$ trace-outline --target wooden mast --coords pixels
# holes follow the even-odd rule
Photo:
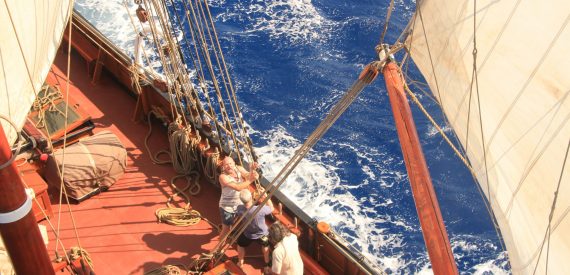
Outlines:
[[[397,130],[408,174],[417,211],[421,226],[424,239],[431,263],[434,274],[459,274],[454,260],[448,237],[426,163],[419,140],[412,114],[406,96],[398,67],[393,62],[389,62],[382,68],[393,112]]]
[[[55,274],[33,213],[30,206],[28,213],[20,219],[10,223],[0,223],[0,232],[7,250],[11,259],[16,274]],[[27,197],[22,180],[19,175],[15,163],[11,163],[10,165],[0,170],[0,214],[9,213],[20,208],[27,201]],[[0,124],[0,164],[6,164],[10,159],[12,154],[3,128]]]

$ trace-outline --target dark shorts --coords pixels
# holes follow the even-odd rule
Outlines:
[[[231,213],[226,211],[222,208],[221,207],[219,208],[221,217],[222,224],[229,226],[233,224],[235,215],[235,213]]]
[[[251,239],[247,238],[244,234],[241,234],[238,239],[237,242],[237,244],[241,247],[248,247],[252,242],[256,242],[263,246],[264,247],[268,247],[269,245],[268,237],[266,236],[262,236],[261,238],[257,239]]]

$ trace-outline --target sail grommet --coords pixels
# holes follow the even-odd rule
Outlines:
[[[4,213],[0,213],[0,224],[7,224],[15,222],[23,218],[31,211],[32,207],[32,196],[30,192],[26,192],[27,196],[26,201],[18,208],[10,212]],[[33,195],[33,189],[31,192],[32,192]]]

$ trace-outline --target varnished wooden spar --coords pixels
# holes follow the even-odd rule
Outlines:
[[[16,274],[55,274],[33,213],[30,207],[30,211],[22,218],[14,222],[3,224],[0,223],[0,231],[6,247],[12,261]],[[0,213],[9,213],[21,207],[26,202],[27,196],[24,190],[24,186],[17,169],[16,165],[13,161],[10,165],[0,170]],[[0,164],[8,163],[12,155],[3,127],[0,124]]]
[[[389,62],[383,67],[383,72],[393,112],[397,130],[407,170],[409,177],[413,195],[424,238],[434,273],[435,274],[459,274],[454,259],[448,237],[426,163],[421,147],[409,104],[408,103],[398,68],[394,63]]]

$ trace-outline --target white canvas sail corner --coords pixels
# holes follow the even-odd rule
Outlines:
[[[3,29],[0,33],[0,113],[8,118],[21,129],[37,93],[44,82],[53,61],[62,39],[62,35],[70,16],[69,7],[71,1],[67,0],[34,1],[29,0],[7,0],[0,4],[0,25]],[[2,120],[2,126],[8,138],[9,143],[13,144],[17,136],[15,131],[8,122]]]
[[[570,189],[570,163],[563,167],[570,136],[570,1],[554,0],[547,3],[539,0],[519,1],[477,1],[476,22],[478,94],[475,88],[471,89],[473,66],[474,0],[462,1],[425,0],[418,3],[413,29],[406,42],[416,64],[424,76],[466,151],[480,185],[491,205],[505,241],[513,273],[518,274],[566,274],[570,268]],[[545,234],[550,225],[550,235]],[[560,182],[560,190],[554,197]]]

